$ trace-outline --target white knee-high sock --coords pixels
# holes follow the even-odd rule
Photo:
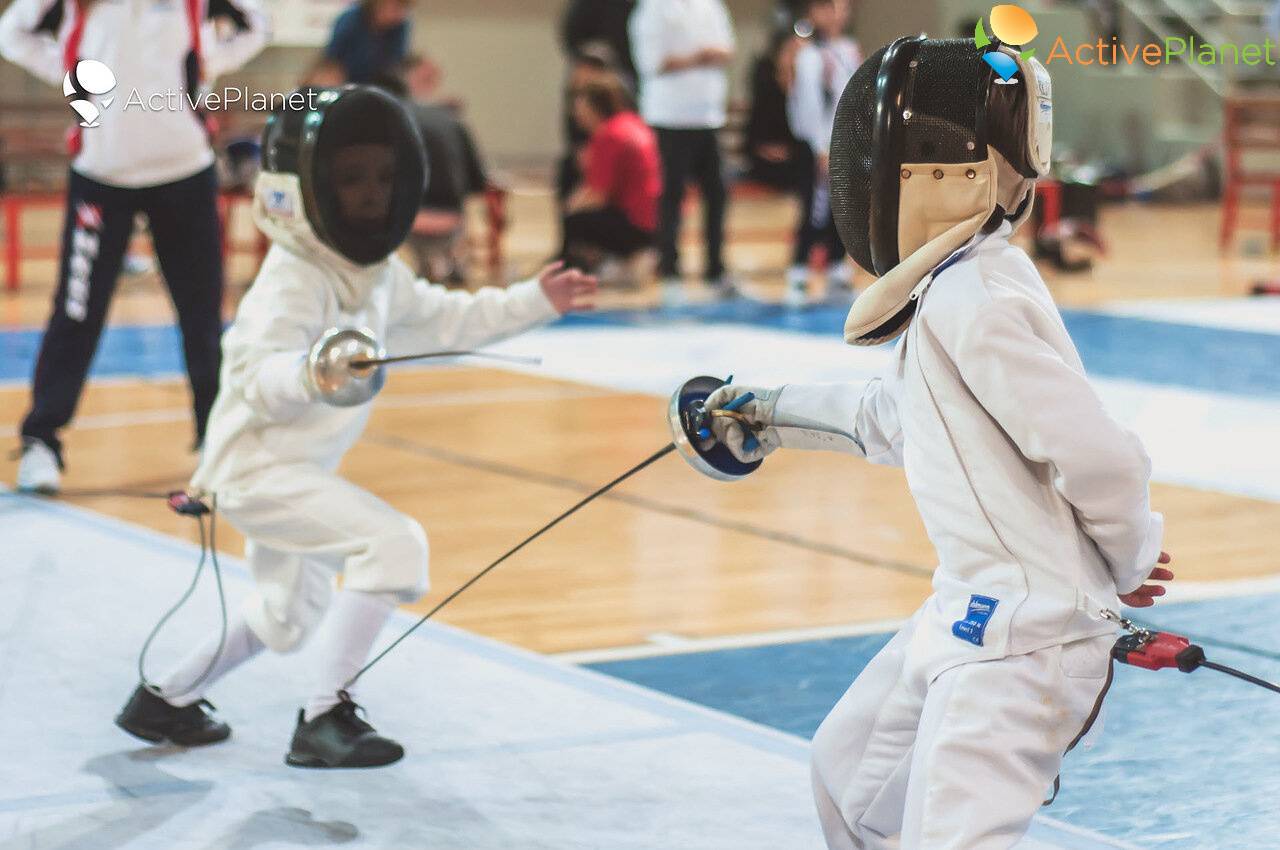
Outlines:
[[[156,682],[166,701],[175,706],[181,707],[193,704],[203,698],[208,689],[221,677],[262,651],[266,647],[248,625],[242,614],[237,613],[228,623],[226,641],[221,654],[205,679],[193,688],[192,686],[206,669],[218,650],[219,636],[214,634]]]
[[[368,592],[344,589],[337,594],[321,630],[318,665],[314,694],[305,707],[304,718],[308,722],[331,709],[339,701],[337,693],[366,662],[377,636],[395,608],[397,600],[394,594]]]

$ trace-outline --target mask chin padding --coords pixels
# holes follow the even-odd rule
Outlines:
[[[900,310],[886,322],[870,331],[859,338],[859,345],[874,345],[891,340],[900,335],[913,317],[918,303],[916,300],[911,300]]]
[[[668,408],[668,422],[674,443],[679,453],[689,465],[702,474],[719,481],[734,481],[742,479],[760,467],[761,460],[745,463],[737,459],[726,446],[717,442],[705,449],[700,446],[706,440],[698,434],[699,427],[709,427],[709,419],[701,415],[705,401],[714,391],[725,385],[725,381],[709,376],[699,376],[685,382],[671,397]]]

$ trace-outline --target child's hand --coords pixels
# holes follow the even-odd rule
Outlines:
[[[555,262],[543,269],[538,276],[539,283],[545,295],[559,313],[563,315],[572,312],[582,312],[594,309],[597,290],[597,279],[576,269],[563,270],[563,262]]]
[[[1152,607],[1156,598],[1165,595],[1166,591],[1163,586],[1155,584],[1144,584],[1132,592],[1119,596],[1120,601],[1129,607],[1138,608]],[[1174,574],[1171,570],[1156,566],[1149,575],[1149,580],[1164,581],[1174,580]],[[1161,552],[1158,562],[1160,564],[1167,564],[1171,562],[1171,556],[1165,552]]]

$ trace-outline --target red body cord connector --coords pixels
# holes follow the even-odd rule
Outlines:
[[[1112,649],[1112,656],[1117,661],[1151,670],[1175,668],[1187,674],[1202,667],[1218,671],[1280,694],[1280,686],[1234,668],[1205,659],[1204,650],[1185,637],[1167,632],[1153,632],[1130,625],[1130,633],[1120,638]]]
[[[1126,635],[1119,640],[1112,651],[1113,657],[1120,662],[1152,670],[1176,668],[1184,672],[1192,672],[1206,659],[1203,649],[1185,637],[1166,632],[1154,632],[1146,636],[1139,634]]]

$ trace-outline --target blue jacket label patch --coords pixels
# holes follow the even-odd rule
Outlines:
[[[972,595],[969,602],[967,614],[964,618],[953,623],[952,630],[954,636],[978,646],[983,646],[984,635],[989,621],[998,604],[998,599],[979,595]]]

